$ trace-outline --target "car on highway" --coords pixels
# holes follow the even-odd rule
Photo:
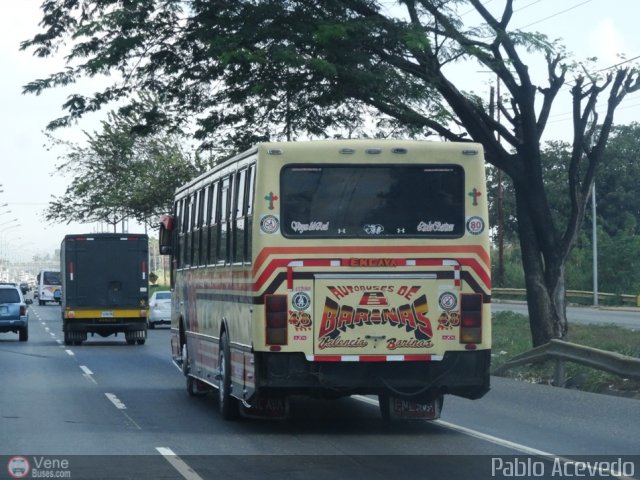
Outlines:
[[[0,285],[0,332],[4,333],[11,332],[19,334],[19,340],[23,342],[28,340],[28,315],[27,306],[33,302],[29,299],[25,300],[20,288],[14,285],[6,284]]]
[[[20,288],[24,296],[25,296],[30,289],[29,284],[26,282],[21,282],[19,285]]]
[[[171,291],[158,291],[153,293],[149,301],[148,327],[152,329],[159,324],[170,324],[171,318]]]

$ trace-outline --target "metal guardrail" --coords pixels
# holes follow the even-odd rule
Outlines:
[[[620,299],[623,304],[636,306],[640,307],[640,295],[602,293],[598,292],[598,299],[600,301],[613,300]],[[492,296],[498,297],[499,296],[526,296],[526,289],[514,288],[492,288]],[[593,299],[593,292],[572,290],[567,290],[566,293],[568,299],[574,298],[589,299]]]
[[[555,339],[544,345],[515,356],[504,364],[495,369],[492,373],[498,376],[510,369],[521,365],[538,363],[550,360],[556,360],[554,380],[555,386],[565,386],[565,375],[564,362],[569,361],[577,363],[596,369],[608,372],[628,379],[640,380],[640,358],[631,357],[612,352],[605,351]]]

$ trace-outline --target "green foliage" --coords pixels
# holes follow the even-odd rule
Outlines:
[[[86,145],[79,145],[51,140],[56,144],[67,148],[59,169],[60,173],[71,175],[72,179],[64,194],[53,198],[45,212],[45,218],[50,221],[87,223],[102,221],[114,226],[123,220],[130,218],[154,226],[159,215],[171,211],[175,189],[204,170],[207,165],[197,156],[191,160],[183,150],[176,136],[158,133],[140,136],[133,132],[135,126],[141,125],[138,119],[109,114],[109,122],[103,122],[101,131],[86,135]]]
[[[603,159],[603,168],[599,169],[596,177],[598,241],[598,284],[600,292],[625,294],[636,294],[640,292],[640,202],[637,187],[640,183],[640,141],[640,124],[633,123],[629,125],[615,127]],[[552,208],[554,222],[563,224],[570,209],[566,180],[566,171],[569,160],[570,145],[560,142],[549,142],[543,150],[545,184]],[[593,255],[591,210],[589,207],[582,229],[566,264],[566,284],[568,290],[592,291],[593,287]],[[504,264],[505,278],[503,283],[493,282],[496,287],[523,288],[523,276],[517,232],[513,183],[503,176],[503,182],[505,219],[504,226],[507,245]],[[496,171],[492,169],[489,174],[490,200],[490,221],[493,226],[498,224]],[[492,251],[493,271],[497,270],[497,253]]]

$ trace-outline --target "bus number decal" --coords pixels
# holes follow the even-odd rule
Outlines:
[[[485,226],[484,222],[482,218],[478,216],[473,216],[468,219],[466,223],[467,231],[473,235],[477,235],[481,234],[484,230]]]

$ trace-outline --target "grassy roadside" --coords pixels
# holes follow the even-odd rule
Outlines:
[[[570,323],[567,340],[574,343],[635,357],[640,357],[640,331],[635,331],[611,325],[596,326],[592,325],[582,325]],[[528,320],[526,316],[510,312],[500,312],[493,315],[493,350],[492,367],[495,368],[503,364],[511,358],[532,348]],[[566,362],[567,386],[588,391],[640,397],[640,382],[623,379],[617,376],[569,362]],[[524,366],[509,370],[506,376],[534,383],[552,384],[554,370],[554,362],[547,362],[536,365]]]

